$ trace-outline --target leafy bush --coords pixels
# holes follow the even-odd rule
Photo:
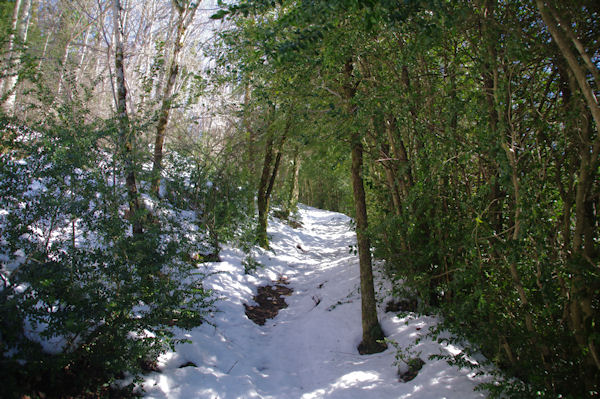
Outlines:
[[[90,394],[106,396],[111,383],[126,376],[135,377],[162,352],[175,344],[171,326],[189,328],[201,324],[213,301],[202,285],[202,275],[198,273],[190,254],[198,249],[197,237],[186,233],[196,221],[170,205],[154,209],[154,223],[147,225],[143,235],[132,235],[130,225],[125,216],[126,195],[119,162],[113,155],[113,131],[101,123],[89,124],[77,115],[68,114],[69,119],[49,122],[36,132],[5,124],[4,131],[12,131],[12,142],[3,146],[11,149],[0,156],[0,256],[3,285],[0,292],[0,368],[6,382],[3,389],[6,394],[16,396],[41,392],[52,397]]]
[[[209,153],[204,153],[199,145],[193,152],[173,151],[169,153],[165,170],[165,185],[166,199],[180,207],[192,210],[203,229],[205,247],[200,250],[199,257],[204,261],[218,261],[222,243],[227,242],[243,234],[243,227],[253,216],[254,211],[252,191],[249,187],[249,182],[244,170],[237,167],[234,163],[216,159]]]

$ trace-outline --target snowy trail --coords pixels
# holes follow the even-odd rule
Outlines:
[[[406,383],[399,382],[394,361],[395,349],[391,347],[383,353],[366,356],[359,355],[356,350],[361,337],[359,282],[357,257],[349,253],[349,246],[355,243],[355,235],[350,229],[349,218],[343,215],[302,206],[301,212],[303,227],[295,230],[275,220],[270,221],[271,251],[262,252],[257,258],[264,266],[255,276],[245,275],[241,264],[244,254],[236,249],[225,249],[222,262],[208,265],[208,271],[219,271],[204,281],[205,285],[222,297],[213,318],[214,326],[203,325],[189,332],[179,332],[192,343],[179,345],[176,352],[165,355],[160,362],[161,372],[146,376],[144,386],[149,398],[404,398],[484,398],[484,394],[472,390],[480,382],[467,371],[450,367],[443,361],[427,359],[430,354],[457,353],[459,348],[444,347],[425,338],[415,347],[426,364],[415,379]],[[245,316],[243,304],[251,302],[257,286],[270,283],[282,276],[287,277],[295,293],[286,298],[288,307],[259,327]],[[404,347],[426,332],[428,327],[435,324],[435,318],[415,315],[399,318],[380,309],[380,320],[386,335]],[[179,367],[191,361],[195,366]],[[386,296],[383,288],[378,297]]]

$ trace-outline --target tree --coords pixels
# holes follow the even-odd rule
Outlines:
[[[355,209],[356,230],[359,259],[361,290],[362,340],[358,348],[360,354],[369,354],[381,352],[386,349],[387,345],[383,343],[384,335],[378,321],[377,314],[371,256],[371,246],[368,234],[368,227],[367,206],[363,178],[363,149],[361,133],[355,128],[350,134],[352,164],[351,169],[351,176]],[[346,103],[345,107],[349,120],[352,120],[357,107],[352,102],[355,96],[358,85],[353,75],[353,60],[349,59],[344,63],[342,93]]]
[[[177,13],[176,23],[174,27],[175,33],[173,40],[171,52],[169,59],[170,64],[167,70],[166,81],[162,95],[162,99],[156,131],[154,148],[153,167],[152,191],[158,198],[163,154],[163,148],[168,121],[173,100],[173,92],[180,66],[179,55],[183,46],[184,35],[188,27],[192,22],[199,4],[194,1],[188,0],[184,1],[178,0],[173,0]]]
[[[142,209],[139,199],[135,171],[135,166],[133,156],[133,134],[129,122],[129,117],[127,111],[127,90],[125,80],[124,66],[123,31],[120,0],[113,0],[113,14],[115,49],[115,67],[117,91],[116,100],[117,104],[117,120],[119,135],[119,149],[123,156],[125,166],[127,193],[128,191],[129,211],[129,217],[132,222],[134,235],[142,235],[143,229],[141,209]]]
[[[30,21],[32,0],[16,0],[13,13],[12,22],[12,31],[9,38],[7,55],[8,59],[7,65],[9,70],[8,74],[2,82],[3,96],[2,106],[5,113],[9,115],[13,115],[16,101],[16,88],[20,71],[21,59],[22,52],[18,49],[26,44]]]
[[[514,387],[503,384],[488,387],[492,392],[501,391],[532,397],[537,393],[591,397],[598,387],[598,278],[598,151],[597,92],[598,68],[592,55],[598,50],[598,7],[594,2],[502,1],[391,2],[341,1],[272,4],[266,0],[241,1],[218,15],[233,15],[240,32],[228,42],[233,55],[249,48],[254,52],[238,66],[268,80],[278,73],[289,77],[301,70],[311,71],[300,80],[289,80],[290,88],[280,86],[267,97],[271,100],[295,98],[308,107],[293,130],[327,132],[318,135],[327,152],[309,138],[303,139],[300,198],[313,205],[336,207],[333,199],[324,200],[318,187],[324,176],[335,176],[319,164],[319,156],[333,160],[337,168],[352,157],[352,188],[336,177],[328,181],[328,192],[344,191],[343,196],[353,195],[360,257],[368,253],[367,237],[394,280],[402,280],[408,289],[396,285],[399,291],[419,294],[423,308],[444,314],[444,327],[469,340],[508,374],[525,382]]]
[[[284,145],[290,130],[293,119],[293,110],[289,110],[286,116],[285,125],[280,135],[276,136],[274,132],[267,132],[267,137],[265,141],[265,152],[261,176],[258,187],[257,192],[258,223],[257,230],[257,243],[264,248],[268,250],[269,246],[267,232],[268,217],[271,197],[281,162]],[[266,128],[270,131],[274,123]],[[270,112],[274,113],[276,112],[273,108]],[[277,137],[277,143],[275,143],[275,137]],[[271,118],[275,119],[275,115]]]
[[[573,92],[579,90],[592,117],[593,123],[588,122],[586,127],[581,131],[581,148],[580,153],[581,161],[578,177],[575,204],[575,228],[573,240],[572,256],[576,258],[582,256],[588,262],[593,265],[596,254],[595,246],[593,242],[595,222],[590,219],[594,217],[590,200],[600,161],[600,107],[594,91],[592,85],[597,87],[600,82],[600,70],[587,53],[585,46],[573,30],[573,23],[564,19],[560,12],[542,0],[536,0],[537,7],[560,52],[568,64],[569,69],[577,83],[577,87],[572,87]],[[586,288],[585,277],[579,272],[575,272],[575,278],[576,284],[573,290],[573,299],[570,305],[570,314],[573,331],[579,346],[589,350],[589,363],[594,365],[600,371],[600,350],[595,339],[591,336],[593,330],[588,327],[596,317],[592,299],[595,294]],[[591,134],[589,124],[595,125],[595,137]],[[578,52],[581,61],[576,57]],[[588,80],[588,73],[592,79]],[[576,53],[571,47],[575,47]]]
[[[316,2],[309,7],[301,7],[292,3],[271,9],[270,5],[261,1],[240,2],[216,16],[221,17],[228,13],[238,16],[241,35],[249,35],[250,42],[262,43],[254,47],[260,53],[250,61],[260,64],[240,65],[242,69],[260,68],[264,58],[268,59],[266,77],[275,78],[286,85],[274,85],[277,89],[269,94],[274,98],[299,97],[297,88],[306,84],[314,86],[315,81],[309,77],[311,68],[317,67],[320,75],[328,79],[327,84],[333,83],[341,94],[329,88],[326,99],[334,92],[336,105],[343,114],[341,121],[346,128],[340,138],[350,143],[349,151],[352,155],[351,179],[354,190],[354,199],[360,266],[363,330],[363,340],[359,348],[360,353],[373,353],[383,350],[386,346],[380,342],[384,336],[378,322],[373,280],[365,195],[362,177],[362,138],[353,125],[357,122],[354,95],[360,79],[355,79],[352,72],[353,66],[352,53],[361,50],[344,45],[341,49],[339,44],[357,39],[360,35],[350,29],[350,20],[355,21],[357,9],[342,11],[345,5],[336,3],[332,10],[325,2]],[[259,225],[259,242],[266,247],[266,223],[269,195],[278,165],[278,158],[273,162],[273,140],[269,138],[266,143],[265,160],[258,193]],[[244,16],[248,16],[254,23],[244,26]],[[296,90],[290,93],[289,86],[296,82]],[[285,140],[289,127],[287,123],[282,136]],[[249,47],[247,42],[242,38],[242,49]],[[337,26],[337,31],[327,31],[333,26]],[[267,17],[267,10],[276,12]],[[255,15],[261,15],[263,26],[259,17],[255,19]],[[350,61],[342,59],[346,54]],[[238,47],[231,52],[240,52]],[[338,70],[343,65],[343,71]]]

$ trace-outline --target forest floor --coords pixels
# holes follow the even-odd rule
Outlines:
[[[261,264],[252,275],[244,273],[243,261],[246,255],[239,249],[227,248],[222,251],[222,262],[205,264],[200,271],[211,274],[204,280],[204,285],[220,297],[211,321],[190,331],[177,331],[178,336],[190,340],[159,358],[159,370],[145,376],[143,385],[148,398],[345,398],[378,398],[459,399],[484,398],[485,394],[473,389],[487,377],[476,376],[474,371],[450,366],[443,360],[430,359],[430,355],[455,355],[462,349],[452,345],[438,343],[427,336],[429,328],[436,325],[436,317],[409,312],[385,312],[387,304],[391,298],[388,287],[376,272],[379,319],[387,337],[397,343],[399,348],[411,348],[404,359],[422,359],[409,363],[421,365],[420,370],[410,370],[406,362],[396,360],[398,351],[394,344],[382,353],[364,356],[359,355],[356,349],[361,339],[361,324],[358,257],[349,250],[356,241],[348,216],[301,206],[300,211],[302,227],[294,229],[276,219],[270,220],[271,251],[254,252],[254,256]],[[272,313],[259,311],[264,324],[259,326],[248,317],[248,309],[264,308],[263,301],[273,302]]]

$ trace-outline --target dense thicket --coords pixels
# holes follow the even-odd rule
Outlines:
[[[297,201],[355,215],[361,265],[364,352],[376,352],[381,334],[374,311],[370,252],[385,260],[387,275],[400,295],[419,296],[423,311],[438,312],[457,340],[467,339],[505,374],[507,383],[488,387],[492,393],[505,392],[518,397],[594,397],[600,390],[599,160],[600,152],[600,5],[594,0],[301,0],[241,0],[215,13],[215,19],[226,19],[218,36],[198,1],[76,0],[0,0],[0,104],[2,108],[0,156],[1,288],[0,292],[2,373],[27,384],[10,386],[15,393],[32,393],[44,368],[50,370],[57,391],[75,368],[103,371],[90,379],[85,372],[73,391],[96,391],[123,371],[140,372],[140,360],[149,360],[168,343],[169,323],[194,324],[210,304],[201,286],[177,285],[198,260],[217,260],[221,243],[239,235],[268,249],[267,223],[271,208],[294,224]],[[44,346],[53,335],[62,338],[52,344],[62,350],[52,354]],[[106,347],[127,348],[117,354]],[[449,360],[470,365],[463,357]],[[195,309],[180,316],[177,309]]]
[[[215,299],[202,285],[201,262],[218,260],[221,245],[246,231],[252,223],[252,197],[246,170],[236,167],[237,149],[231,123],[208,112],[203,102],[211,95],[200,75],[203,60],[198,55],[206,20],[194,1],[0,1],[0,59],[0,263],[0,373],[3,383],[1,397],[121,397],[134,395],[134,383],[142,372],[155,368],[157,356],[180,341],[174,338],[173,327],[188,329],[205,322]],[[186,36],[188,47],[183,46],[186,29],[195,30],[195,36]]]
[[[302,142],[301,197],[312,204],[347,210],[350,147],[361,146],[369,219],[369,235],[377,256],[384,259],[391,279],[404,282],[403,290],[421,297],[424,307],[435,307],[458,337],[467,338],[494,363],[521,382],[501,386],[518,395],[587,397],[596,395],[600,388],[599,293],[599,185],[600,125],[598,104],[600,48],[600,9],[594,1],[518,1],[474,0],[386,2],[388,1],[242,1],[215,16],[228,16],[237,26],[223,37],[223,58],[253,98],[278,110],[291,98],[302,111],[292,130],[311,132],[312,138]],[[338,173],[341,164],[347,169],[345,180]]]

